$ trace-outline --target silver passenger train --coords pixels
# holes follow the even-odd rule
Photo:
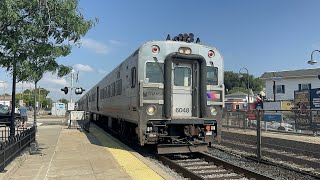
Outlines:
[[[135,140],[142,146],[146,144],[157,144],[159,154],[204,151],[214,140],[221,141],[221,128],[222,110],[224,102],[224,87],[223,76],[224,72],[222,55],[216,48],[203,45],[199,43],[199,37],[196,43],[193,42],[193,33],[175,36],[172,40],[168,34],[167,41],[151,41],[144,44],[106,76],[97,84],[79,99],[77,103],[79,110],[83,110],[90,113],[91,119],[101,126],[110,130],[115,133],[121,138]]]

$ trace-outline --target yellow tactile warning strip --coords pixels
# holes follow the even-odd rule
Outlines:
[[[163,178],[151,169],[131,153],[119,144],[112,140],[111,136],[105,133],[100,129],[99,129],[92,126],[90,128],[90,132],[98,139],[105,148],[106,150],[110,151],[113,156],[119,164],[132,179],[143,180],[162,180]]]
[[[299,135],[288,134],[284,134],[269,132],[262,131],[262,136],[265,137],[275,138],[289,140],[304,142],[306,142],[316,144],[320,144],[320,138],[318,137],[307,136]],[[250,130],[243,131],[245,130],[243,130],[230,128],[229,130],[225,129],[221,130],[223,131],[236,133],[252,135],[256,136],[256,131]]]

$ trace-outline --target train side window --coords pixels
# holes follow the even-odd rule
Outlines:
[[[103,98],[104,93],[103,95],[103,89],[101,89],[100,92],[100,99],[104,99]]]
[[[218,69],[217,67],[213,67],[209,66],[211,67],[207,67],[207,85],[218,85]]]
[[[136,85],[137,78],[136,75],[136,67],[133,67],[131,70],[131,88],[134,88]]]
[[[112,83],[111,87],[112,91],[111,94],[112,92],[111,96],[115,96],[115,83],[116,82]]]
[[[109,84],[108,87],[108,99],[111,95],[111,88]]]
[[[117,95],[121,95],[122,87],[122,79],[121,79],[117,81]]]
[[[146,82],[149,83],[163,83],[163,74],[164,64],[162,63],[151,62],[147,62],[146,65]]]
[[[116,82],[115,86],[116,90],[115,94],[118,95],[122,94],[121,93],[120,90],[121,92],[120,87],[120,80],[116,81]]]

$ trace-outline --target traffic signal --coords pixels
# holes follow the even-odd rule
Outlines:
[[[75,93],[76,95],[80,94],[84,93],[82,92],[86,90],[84,89],[80,87],[81,88],[75,88]]]
[[[69,88],[65,87],[61,89],[62,92],[63,90],[65,94],[68,94],[68,89]]]

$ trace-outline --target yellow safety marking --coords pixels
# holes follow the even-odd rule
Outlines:
[[[130,152],[123,147],[119,144],[112,140],[111,135],[102,132],[102,130],[91,126],[90,128],[90,132],[94,134],[94,135],[102,144],[105,148],[106,150],[110,151],[113,156],[119,164],[124,170],[132,179],[143,180],[162,180],[163,178],[151,169]]]

